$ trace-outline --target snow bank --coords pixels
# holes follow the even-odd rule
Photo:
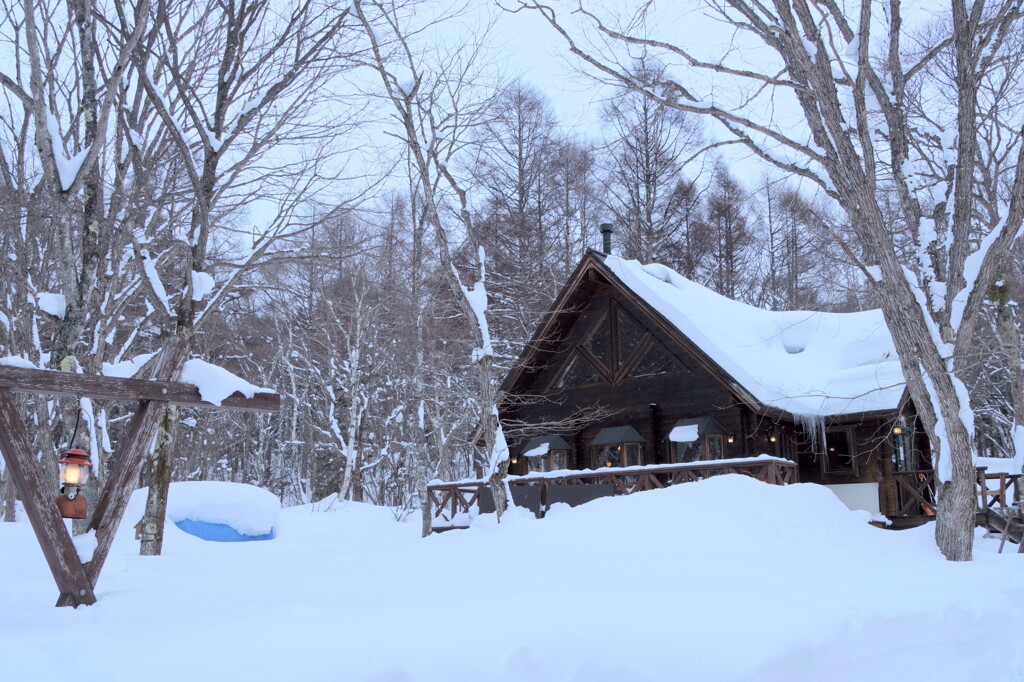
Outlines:
[[[1021,474],[1021,468],[1016,458],[979,457],[975,457],[975,466],[980,467],[987,467],[986,473],[991,474],[999,473],[1014,474]]]
[[[139,519],[127,516],[98,587],[98,605],[76,611],[52,608],[56,590],[28,523],[0,524],[0,652],[4,679],[59,679],[67,673],[66,661],[53,654],[53,641],[73,641],[95,664],[75,668],[76,680],[112,682],[137,680],[141,669],[152,682],[188,679],[338,679],[341,661],[345,680],[555,682],[779,681],[925,679],[936,682],[1024,679],[1024,653],[1017,640],[1024,609],[1024,554],[993,554],[998,541],[979,537],[974,563],[946,563],[935,547],[930,528],[895,533],[870,527],[865,513],[850,512],[825,488],[809,484],[770,487],[744,476],[725,476],[662,490],[596,501],[577,507],[558,506],[542,521],[511,512],[501,525],[483,516],[473,527],[420,539],[418,517],[401,524],[390,509],[331,500],[281,511],[273,543],[205,543],[172,528],[162,557],[139,557],[131,526]],[[154,640],[176,652],[151,667]]]
[[[807,416],[831,416],[897,408],[906,383],[889,333],[880,310],[841,314],[803,311],[766,311],[723,297],[658,264],[645,265],[608,255],[604,261],[618,279],[658,311],[764,405]]]

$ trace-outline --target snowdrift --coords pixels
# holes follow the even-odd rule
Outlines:
[[[130,526],[119,536],[98,589],[99,604],[75,611],[52,609],[55,591],[28,524],[0,524],[0,654],[6,679],[59,679],[67,672],[52,643],[65,639],[90,652],[90,665],[75,667],[81,680],[135,680],[151,661],[153,641],[178,652],[146,670],[147,679],[298,679],[399,681],[620,682],[627,680],[927,680],[931,682],[1024,679],[1024,657],[1016,637],[1024,610],[1024,555],[994,555],[995,541],[981,539],[972,564],[946,563],[934,546],[930,528],[896,533],[869,527],[865,513],[848,511],[828,490],[815,485],[768,486],[743,476],[725,476],[623,498],[605,498],[576,508],[556,507],[543,521],[512,512],[498,525],[492,516],[478,516],[471,528],[420,539],[418,518],[402,524],[391,510],[335,501],[280,511],[273,543],[205,543],[175,531],[162,557],[138,557]]]

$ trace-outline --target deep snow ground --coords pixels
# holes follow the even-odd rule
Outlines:
[[[396,682],[435,680],[620,682],[627,680],[1024,680],[1024,647],[1019,642],[1024,613],[1024,555],[995,555],[995,540],[979,540],[972,564],[945,563],[933,545],[930,528],[896,533],[868,527],[862,513],[849,512],[826,489],[811,485],[769,487],[746,477],[728,476],[635,496],[600,500],[575,509],[557,508],[543,521],[515,517],[499,525],[482,516],[472,529],[419,539],[417,522],[397,523],[389,510],[354,504],[309,506],[283,510],[272,542],[222,544],[199,541],[169,524],[164,557],[138,557],[128,514],[98,587],[99,604],[77,610],[52,608],[57,593],[28,523],[0,524],[0,679],[5,680],[229,680],[366,680]]]

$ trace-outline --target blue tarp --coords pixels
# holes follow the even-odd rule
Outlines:
[[[184,519],[174,523],[178,528],[187,533],[204,540],[220,542],[237,542],[271,540],[275,537],[273,529],[268,533],[260,535],[247,535],[240,533],[229,525],[188,519]]]

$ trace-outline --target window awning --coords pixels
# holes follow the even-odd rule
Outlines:
[[[569,450],[571,446],[560,436],[554,434],[549,436],[537,436],[527,441],[522,450],[522,457],[528,457],[543,456],[552,450]]]
[[[701,436],[710,435],[728,435],[725,430],[715,419],[708,417],[678,420],[673,427],[669,435],[670,442],[680,442],[685,443],[697,441]]]
[[[601,429],[590,444],[597,446],[624,443],[642,443],[646,441],[632,426],[621,426]]]

